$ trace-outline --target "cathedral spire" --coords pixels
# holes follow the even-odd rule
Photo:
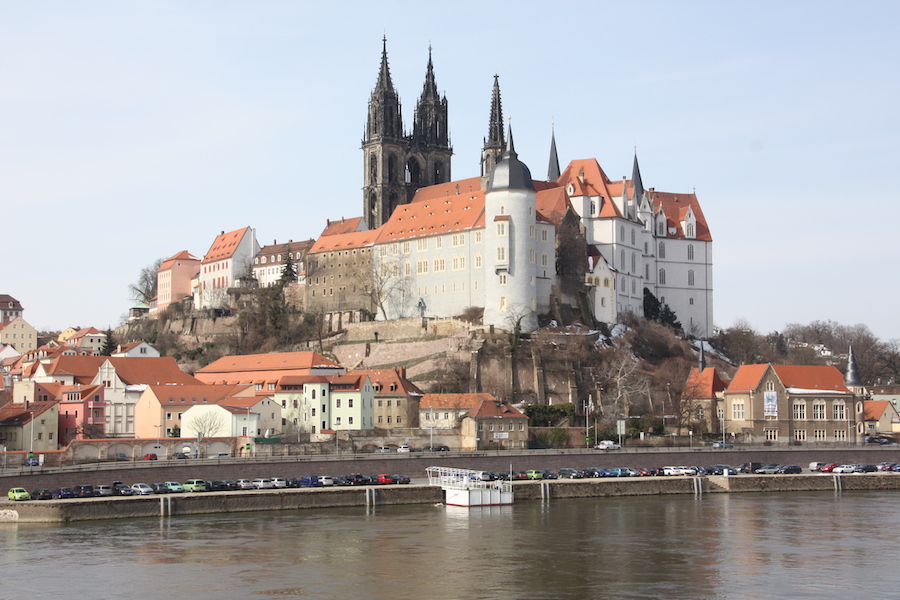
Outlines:
[[[446,97],[440,97],[435,80],[432,58],[432,49],[429,45],[426,74],[422,92],[416,108],[412,138],[413,146],[425,148],[439,147],[444,150],[449,150],[448,122]],[[449,179],[444,179],[431,182],[426,185],[444,182]]]
[[[386,47],[386,35],[383,39],[383,48],[378,79],[369,101],[369,112],[366,133],[366,141],[377,137],[398,138],[403,137],[402,119],[399,98],[391,80]]]
[[[495,74],[492,94],[488,135],[486,139],[483,151],[482,168],[482,180],[484,186],[492,170],[500,160],[506,146],[504,131],[503,115],[499,84],[499,76]]]
[[[548,171],[548,181],[555,182],[560,176],[560,170],[555,139],[555,128],[552,127],[550,153]]]

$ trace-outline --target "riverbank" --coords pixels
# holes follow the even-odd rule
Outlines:
[[[292,489],[174,494],[150,496],[16,502],[9,501],[0,503],[0,522],[50,523],[149,517],[265,511],[279,511],[339,507],[369,507],[405,504],[443,504],[444,494],[442,488],[425,485],[389,485],[322,489]],[[689,477],[609,478],[598,479],[513,482],[516,501],[576,498],[688,494],[768,492],[900,490],[900,476],[893,474],[851,474],[845,475],[818,474],[814,475],[756,475]]]

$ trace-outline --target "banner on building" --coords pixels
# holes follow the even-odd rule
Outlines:
[[[778,417],[777,402],[778,397],[776,391],[764,391],[764,417]]]

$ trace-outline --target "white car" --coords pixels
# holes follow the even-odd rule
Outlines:
[[[287,487],[287,483],[285,479],[280,477],[272,477],[271,480],[275,488],[285,488]]]
[[[136,483],[131,486],[132,491],[136,495],[151,495],[154,493],[152,488],[148,484],[144,483]]]
[[[330,486],[334,485],[334,481],[333,477],[329,476],[319,476],[318,479],[320,485],[325,486]]]
[[[849,464],[844,464],[836,467],[835,466],[831,473],[853,473],[857,472],[857,465]]]
[[[271,479],[265,478],[257,478],[253,480],[253,485],[255,489],[274,489],[275,486]]]
[[[696,475],[696,471],[692,468],[687,466],[667,466],[663,468],[663,475],[669,476]]]
[[[594,449],[601,450],[615,450],[622,449],[620,445],[610,440],[603,440],[594,446]]]
[[[248,479],[237,479],[236,484],[237,488],[241,490],[246,490],[255,489],[254,485],[252,481]]]
[[[397,452],[400,453],[408,453],[410,452],[410,448],[408,444],[402,444],[397,448]]]

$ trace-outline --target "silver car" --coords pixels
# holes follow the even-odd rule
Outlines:
[[[151,495],[154,493],[152,488],[148,484],[144,483],[136,483],[131,486],[134,495]]]
[[[257,478],[253,480],[253,485],[255,489],[274,489],[275,485],[270,478]]]

